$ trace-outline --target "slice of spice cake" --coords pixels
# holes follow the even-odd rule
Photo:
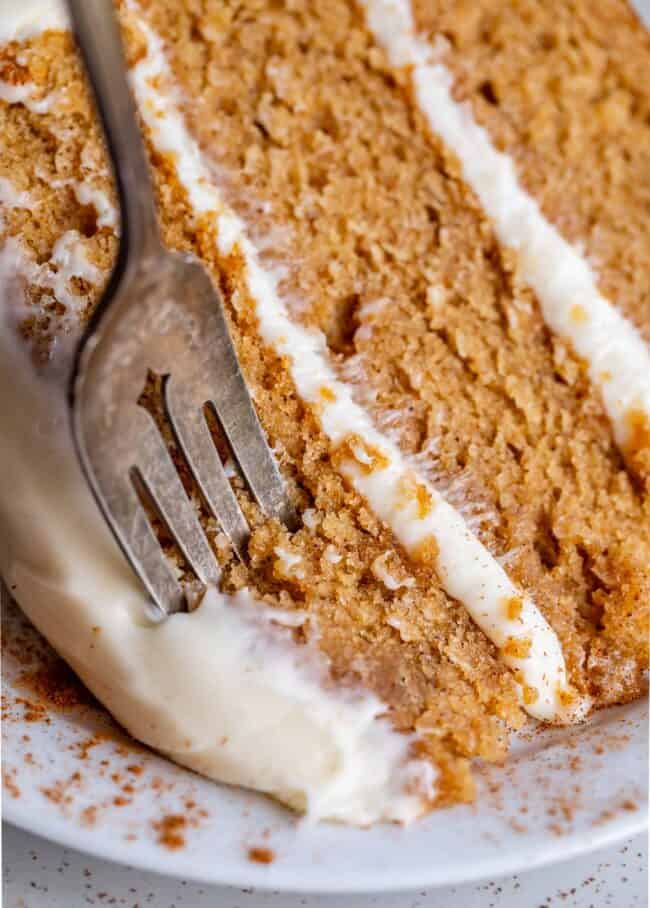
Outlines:
[[[201,514],[223,566],[221,600],[236,604],[247,595],[293,629],[283,657],[326,661],[321,686],[329,695],[368,692],[372,722],[382,728],[373,762],[381,768],[430,760],[434,775],[376,787],[374,813],[353,800],[374,758],[361,746],[347,811],[319,798],[324,783],[292,782],[292,754],[271,782],[262,765],[234,750],[226,769],[213,741],[200,746],[172,730],[172,707],[133,687],[126,653],[122,679],[105,677],[119,640],[111,631],[101,656],[71,649],[24,578],[15,594],[32,619],[135,736],[208,775],[266,790],[301,809],[356,822],[389,817],[406,820],[426,806],[471,798],[470,759],[503,759],[509,730],[520,727],[527,715],[549,722],[573,722],[594,708],[641,696],[647,664],[647,606],[650,599],[650,506],[645,422],[650,408],[649,323],[642,271],[650,249],[643,187],[634,188],[641,152],[575,161],[576,183],[556,206],[552,188],[563,180],[561,143],[541,142],[515,126],[530,120],[513,60],[477,79],[487,53],[479,14],[440,12],[436,3],[370,2],[206,4],[152,0],[120,5],[133,84],[146,134],[165,241],[201,256],[223,293],[234,340],[261,419],[304,521],[295,535],[262,517],[234,468],[231,481],[253,531],[244,562],[235,560],[213,520]],[[69,33],[49,31],[5,46],[0,55],[0,172],[6,252],[27,285],[21,329],[42,360],[57,355],[61,334],[74,334],[97,300],[116,255],[118,220],[101,138]],[[565,33],[554,19],[548,74],[578,34],[586,49],[606,15],[584,10]],[[577,100],[551,120],[554,136],[586,122],[578,67],[566,73],[567,96]],[[515,34],[524,60],[524,5],[499,3],[483,16]],[[588,166],[606,181],[606,159],[622,169],[625,203],[585,183]],[[167,656],[213,606],[166,621]],[[606,248],[623,203],[632,240],[624,258]],[[622,21],[640,67],[650,65],[643,31],[626,13]],[[606,63],[625,81],[630,64],[616,48]],[[204,678],[185,654],[188,697]],[[410,783],[419,806],[390,811]],[[205,722],[216,734],[225,721],[217,708]],[[498,94],[497,112],[483,115],[491,90]],[[0,509],[12,533],[9,496]]]

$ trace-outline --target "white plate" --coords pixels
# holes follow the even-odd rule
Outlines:
[[[34,692],[38,685],[25,677],[52,663],[52,651],[12,605],[3,616],[3,692],[5,707],[2,735],[3,817],[19,827],[77,849],[152,871],[210,883],[308,892],[376,891],[448,885],[523,871],[602,847],[647,828],[648,776],[648,700],[600,713],[588,726],[531,733],[516,741],[506,767],[483,767],[476,804],[437,812],[407,829],[390,826],[359,830],[330,825],[308,826],[262,796],[215,785],[156,756],[124,735],[100,706],[94,703],[56,706]],[[268,865],[250,859],[250,848],[268,849],[275,856]],[[634,4],[647,22],[650,17],[650,0],[639,0]],[[160,823],[174,815],[184,817],[184,827]],[[180,847],[170,848],[176,833]],[[69,691],[82,693],[78,682]]]
[[[521,871],[593,849],[642,830],[647,822],[647,701],[600,714],[589,726],[530,733],[519,740],[506,766],[482,768],[477,804],[440,811],[406,829],[388,825],[363,831],[331,825],[309,826],[261,796],[216,785],[163,760],[126,737],[95,702],[73,703],[84,696],[83,688],[72,680],[54,685],[49,680],[63,671],[47,645],[11,605],[3,617],[5,719],[3,729],[4,817],[16,825],[74,848],[150,870],[205,882],[304,891],[373,891],[452,884]],[[271,850],[274,859],[267,865],[250,859],[251,848]]]

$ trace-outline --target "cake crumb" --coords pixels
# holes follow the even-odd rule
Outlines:
[[[521,596],[513,596],[507,598],[504,603],[505,607],[505,614],[509,620],[514,621],[518,619],[521,615],[523,607],[523,600]]]
[[[529,657],[532,645],[530,638],[519,638],[511,636],[507,639],[502,648],[504,655],[511,658],[524,660]]]

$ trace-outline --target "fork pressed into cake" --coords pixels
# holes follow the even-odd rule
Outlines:
[[[211,406],[253,496],[265,513],[295,528],[296,518],[245,383],[230,336],[221,297],[199,259],[167,250],[161,242],[147,161],[128,84],[117,22],[111,0],[69,0],[72,23],[87,69],[106,136],[118,190],[122,225],[119,255],[111,280],[79,347],[71,385],[72,426],[81,462],[99,505],[118,542],[156,604],[166,614],[187,606],[187,597],[164,554],[147,515],[147,502],[162,520],[202,586],[219,581],[219,566],[152,416],[138,403],[149,371],[163,376],[164,409],[187,463],[213,516],[217,519],[240,556],[250,533],[209,431],[205,409]]]

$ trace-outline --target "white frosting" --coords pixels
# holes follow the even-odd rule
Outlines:
[[[414,586],[415,582],[414,578],[408,577],[401,579],[394,576],[390,571],[387,563],[390,553],[387,552],[375,558],[371,566],[372,571],[376,578],[380,580],[390,591],[396,591],[402,587],[408,588]]]
[[[16,237],[8,237],[3,244],[3,262],[13,262],[13,267],[30,283],[50,291],[52,296],[68,310],[68,327],[72,326],[71,316],[76,322],[76,316],[84,310],[89,303],[86,295],[73,292],[70,283],[72,278],[80,278],[92,285],[98,285],[102,280],[102,274],[98,268],[88,261],[85,250],[84,240],[76,230],[65,231],[55,244],[50,259],[41,264],[37,263]]]
[[[408,464],[395,444],[374,427],[367,412],[354,402],[351,388],[336,378],[328,361],[324,337],[292,321],[285,304],[277,292],[275,277],[263,268],[239,218],[225,204],[201,155],[168,91],[163,94],[159,86],[170,80],[160,41],[143,22],[139,22],[147,41],[147,53],[132,71],[133,87],[154,146],[160,151],[173,154],[180,180],[196,215],[213,214],[217,228],[219,249],[225,256],[237,244],[245,260],[249,292],[255,303],[261,337],[289,362],[296,389],[305,401],[317,404],[321,426],[335,447],[353,438],[354,456],[340,462],[340,470],[411,553],[434,538],[438,548],[437,568],[446,592],[461,602],[492,641],[501,649],[513,638],[530,644],[527,654],[516,657],[503,650],[502,659],[521,674],[524,684],[537,692],[537,700],[524,706],[532,715],[544,720],[567,721],[570,717],[562,694],[567,688],[566,669],[559,639],[530,598],[523,598],[521,612],[516,619],[508,618],[506,601],[520,594],[499,563],[470,531],[460,514]],[[416,500],[405,498],[404,487],[415,482],[431,500],[432,508],[423,515]],[[369,472],[376,451],[380,453],[381,467]],[[324,388],[333,393],[326,397],[321,393]]]
[[[327,561],[332,564],[337,564],[341,561],[343,557],[334,545],[328,544],[324,551],[324,556]]]
[[[102,280],[102,273],[97,267],[88,261],[83,240],[78,231],[68,230],[55,243],[50,262],[56,266],[56,271],[45,278],[41,278],[41,284],[52,289],[56,298],[70,306],[76,306],[80,297],[69,292],[69,282],[72,277],[78,277],[93,285],[99,284]]]
[[[282,572],[285,577],[291,576],[304,577],[304,571],[298,567],[302,561],[302,557],[299,553],[292,552],[281,546],[274,547],[274,552],[278,559]]]
[[[28,208],[32,206],[33,202],[28,192],[17,190],[11,182],[6,177],[0,177],[0,205],[10,208]]]
[[[317,529],[318,523],[317,511],[313,508],[309,508],[304,511],[302,517],[304,525],[313,532]]]
[[[53,108],[60,100],[61,96],[61,92],[53,92],[48,94],[41,98],[34,97],[36,86],[32,83],[26,83],[14,84],[0,81],[0,99],[12,104],[18,103],[22,104],[32,112],[38,114],[44,114],[50,112]]]
[[[81,159],[84,171],[91,171],[86,175],[86,179],[62,178],[53,180],[47,174],[37,171],[37,176],[48,183],[53,188],[60,188],[66,186],[71,188],[80,204],[94,207],[97,217],[97,227],[108,227],[114,234],[119,235],[119,218],[117,208],[106,193],[92,182],[94,176],[103,175],[95,163],[90,161],[84,162],[84,151],[82,151]]]
[[[100,227],[108,227],[117,233],[117,225],[118,221],[116,208],[110,200],[104,191],[86,182],[74,182],[74,189],[75,195],[81,205],[93,205],[97,214],[97,225]]]
[[[544,217],[538,205],[519,184],[512,160],[494,147],[487,132],[473,118],[470,105],[455,102],[451,93],[453,77],[445,66],[435,61],[439,50],[415,36],[410,0],[361,0],[371,30],[387,52],[392,65],[411,67],[411,76],[419,105],[431,128],[459,158],[465,179],[477,195],[494,224],[499,240],[518,251],[522,276],[537,294],[544,318],[552,330],[569,341],[577,354],[587,362],[592,383],[599,389],[618,444],[624,448],[630,436],[629,411],[643,412],[650,419],[650,352],[635,327],[601,295],[589,263]]]
[[[64,29],[67,25],[67,16],[63,3],[59,0],[0,0],[0,45],[13,40],[23,41],[27,40],[49,29]]]

